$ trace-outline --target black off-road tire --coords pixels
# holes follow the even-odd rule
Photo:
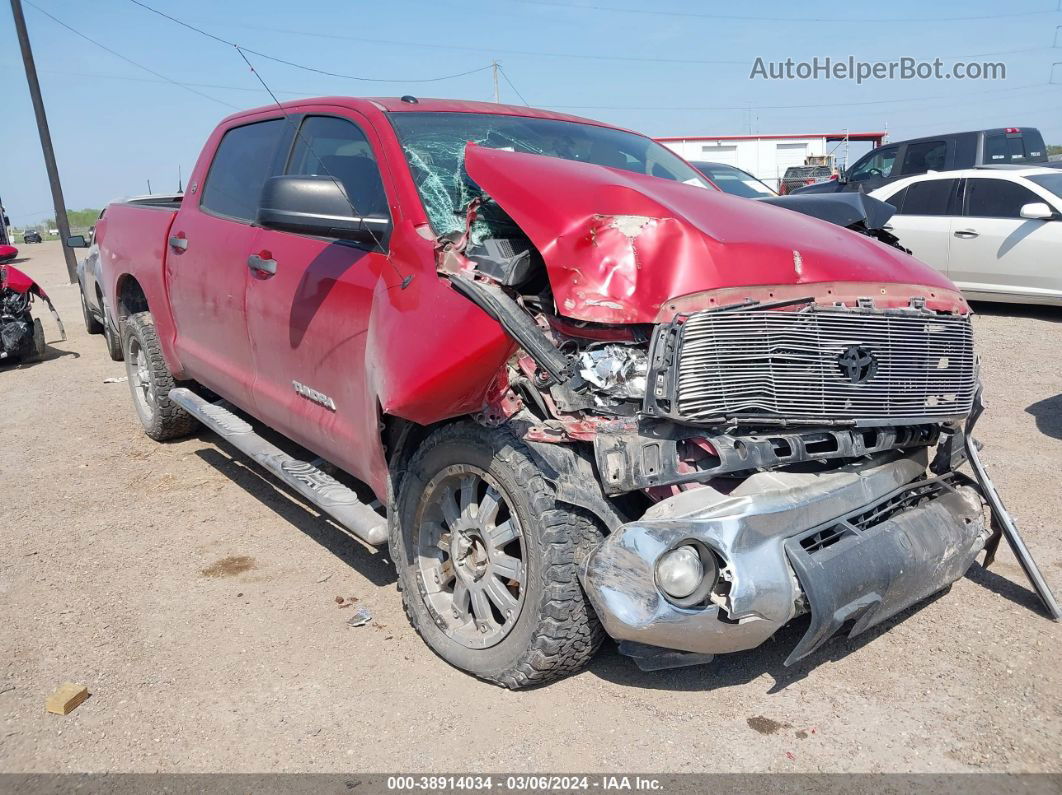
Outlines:
[[[588,663],[604,639],[604,632],[579,582],[578,572],[587,555],[603,538],[596,519],[574,507],[558,502],[550,485],[523,444],[505,429],[490,429],[471,422],[461,422],[438,429],[423,442],[402,473],[394,510],[389,512],[391,553],[398,570],[398,584],[409,621],[429,647],[447,662],[482,679],[513,689],[540,685],[578,672]],[[415,518],[424,488],[442,470],[456,464],[476,466],[493,477],[520,523],[523,534],[526,585],[520,614],[509,633],[496,645],[480,649],[468,648],[448,636],[433,617],[422,594],[417,559]]]
[[[47,347],[43,325],[39,317],[33,320],[33,351],[30,357],[31,361],[39,361],[43,359],[47,351]]]
[[[162,355],[151,312],[141,312],[128,317],[123,328],[123,346],[128,355],[126,359],[126,371],[135,409],[147,436],[159,442],[188,435],[195,429],[197,422],[167,396],[177,384],[168,369]],[[147,389],[142,388],[140,375],[141,369],[149,383]],[[140,367],[139,352],[144,354],[143,368]]]
[[[87,333],[91,335],[96,335],[104,333],[104,325],[93,316],[88,306],[83,287],[79,290],[84,321]]]

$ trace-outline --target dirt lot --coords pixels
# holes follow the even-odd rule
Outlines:
[[[321,517],[277,490],[206,433],[175,443],[158,445],[140,433],[125,383],[103,383],[125,372],[82,327],[76,286],[68,286],[56,244],[23,246],[22,267],[52,292],[70,336],[62,343],[44,311],[51,349],[46,362],[0,370],[0,771],[644,771],[1062,771],[1062,629],[1040,613],[1008,549],[990,572],[976,569],[944,595],[853,641],[835,640],[791,670],[781,663],[806,626],[798,621],[762,648],[697,668],[642,674],[609,644],[586,673],[536,691],[511,693],[467,677],[431,655],[403,618],[386,555],[356,544]],[[986,460],[1049,581],[1062,593],[1062,311],[995,306],[981,306],[976,323],[990,409],[980,428]],[[64,680],[87,684],[92,696],[67,718],[44,713],[45,697]],[[336,597],[354,597],[376,615],[373,624],[355,629],[345,623],[355,609],[337,606]]]

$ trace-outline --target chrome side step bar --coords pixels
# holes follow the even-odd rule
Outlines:
[[[286,485],[328,514],[361,540],[371,545],[383,545],[387,540],[387,519],[357,498],[356,493],[313,465],[290,456],[255,432],[251,425],[221,405],[209,402],[185,388],[174,388],[169,393],[169,398],[206,426],[282,481]]]

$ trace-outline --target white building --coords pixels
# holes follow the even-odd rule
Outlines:
[[[839,163],[843,166],[848,144],[868,142],[874,147],[881,146],[886,132],[846,132],[797,135],[756,135],[660,137],[656,139],[690,162],[712,162],[733,165],[750,173],[776,190],[781,178],[790,166]],[[852,153],[853,160],[858,153]]]

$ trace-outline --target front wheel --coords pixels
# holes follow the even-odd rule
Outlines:
[[[186,435],[192,431],[196,423],[192,417],[168,397],[170,390],[174,388],[175,382],[163,359],[153,319],[150,312],[140,312],[129,317],[124,324],[124,343],[127,378],[136,411],[147,435],[158,442]]]
[[[602,536],[592,518],[555,500],[553,490],[522,444],[506,431],[463,422],[436,431],[420,447],[402,477],[391,519],[391,545],[408,618],[427,644],[446,661],[481,678],[514,689],[548,682],[580,670],[592,658],[604,634],[578,580],[578,566]]]

